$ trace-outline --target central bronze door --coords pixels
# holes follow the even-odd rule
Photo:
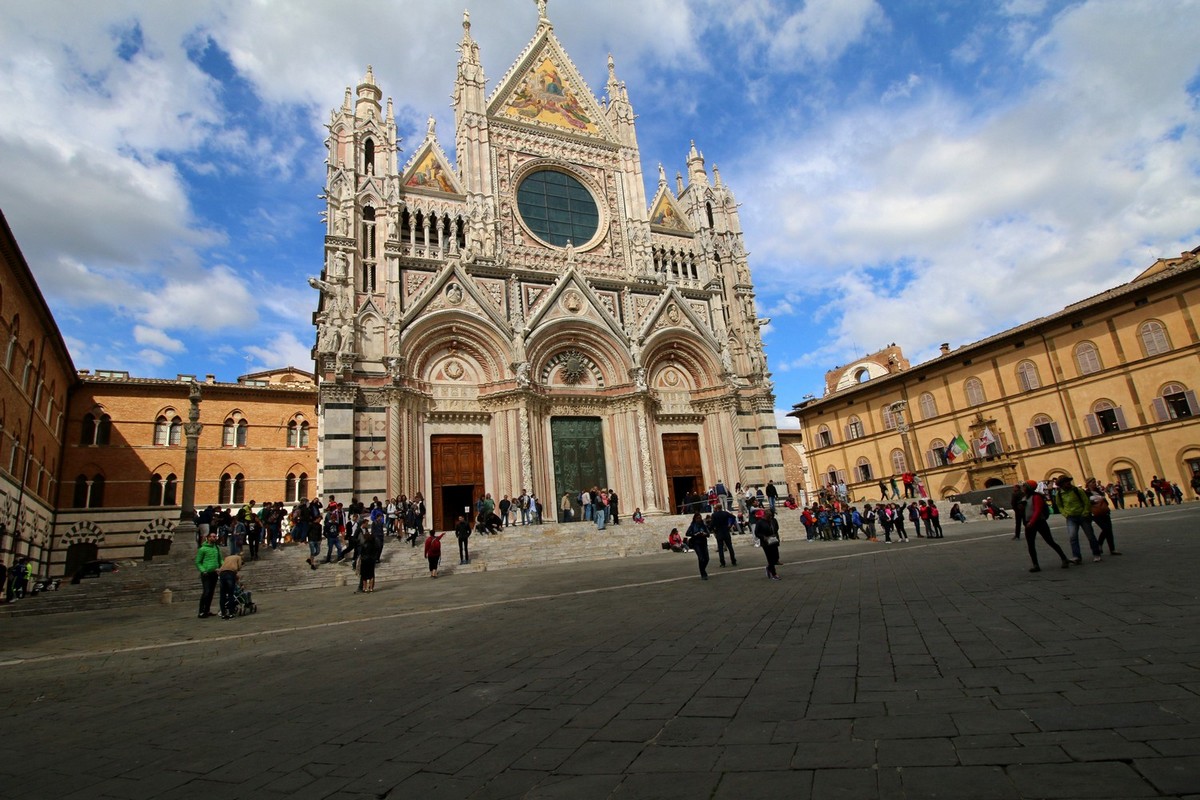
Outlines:
[[[483,437],[479,435],[436,435],[431,437],[431,457],[432,487],[430,528],[437,531],[453,531],[458,515],[465,513],[469,521],[473,517],[475,501],[484,495]]]
[[[579,417],[551,418],[551,426],[556,493],[553,502],[545,502],[547,508],[559,508],[564,491],[569,495],[573,504],[580,491],[594,487],[609,488],[604,451],[601,418]]]
[[[705,487],[701,462],[698,434],[685,434],[663,433],[662,438],[665,470],[667,478],[672,513],[684,513],[698,509],[684,509],[683,504],[685,495],[690,492],[705,492]]]

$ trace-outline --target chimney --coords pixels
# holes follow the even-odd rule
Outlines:
[[[205,379],[205,384],[215,384],[215,375],[211,374],[206,374]]]
[[[951,352],[951,349],[949,343],[942,343],[940,346],[940,351],[942,355],[947,354]]]

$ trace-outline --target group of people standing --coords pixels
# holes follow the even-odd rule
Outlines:
[[[620,499],[615,489],[595,487],[582,490],[572,499],[570,492],[564,492],[559,502],[560,520],[565,523],[576,521],[593,522],[598,530],[604,530],[609,523],[616,525],[620,525]]]
[[[893,532],[899,542],[909,542],[907,524],[911,524],[913,533],[919,538],[944,538],[940,512],[934,500],[922,500],[903,503],[866,503],[862,509],[836,501],[826,504],[816,503],[801,510],[801,521],[805,528],[807,541],[821,540],[826,541],[864,538],[869,541],[878,541],[878,528],[882,528],[885,543],[891,544]]]

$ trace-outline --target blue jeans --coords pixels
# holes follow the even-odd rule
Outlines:
[[[603,508],[599,508],[595,510],[595,517],[598,530],[604,530],[605,528],[607,517],[607,509]]]
[[[1066,519],[1072,557],[1077,559],[1081,558],[1081,551],[1078,532],[1082,529],[1088,541],[1093,556],[1101,556],[1101,548],[1094,534],[1090,517],[1070,516]]]
[[[234,597],[234,590],[237,584],[237,573],[230,571],[223,571],[219,573],[220,595],[219,602],[221,614],[227,616],[231,616],[235,614],[237,609],[237,603]]]
[[[327,550],[326,560],[329,561],[333,552],[335,547],[337,552],[338,558],[342,558],[343,549],[340,542],[340,539],[336,533],[332,536],[326,536]]]
[[[310,554],[310,558],[314,560],[319,556],[320,550],[320,539],[314,534],[313,536],[309,537],[308,542]]]
[[[583,506],[583,519],[586,521],[591,521],[593,517],[593,508],[590,503]]]

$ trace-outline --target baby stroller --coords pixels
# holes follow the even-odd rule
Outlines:
[[[257,604],[252,601],[252,593],[239,583],[235,585],[233,594],[237,607],[237,615],[243,616],[257,612]]]

